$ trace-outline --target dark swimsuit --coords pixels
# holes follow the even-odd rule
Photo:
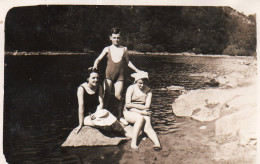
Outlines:
[[[84,95],[83,93],[84,101],[84,116],[86,116],[95,112],[97,107],[99,104],[99,85],[98,87],[94,94],[89,94],[83,86],[81,84],[80,88],[81,86],[84,90]]]
[[[129,62],[128,56],[127,58],[125,54],[126,54],[125,49],[124,48],[123,56],[121,60],[122,61],[116,62],[118,63],[113,62],[111,55],[110,48],[109,46],[108,48],[107,60],[106,75],[106,79],[108,79],[115,83],[115,82],[119,81],[123,81],[124,79],[124,68],[125,64]]]

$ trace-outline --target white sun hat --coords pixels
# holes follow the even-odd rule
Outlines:
[[[98,110],[94,113],[95,119],[93,120],[92,121],[93,124],[99,126],[109,126],[113,124],[117,119],[114,115],[107,110],[105,109],[102,109]]]
[[[148,73],[144,71],[139,71],[141,72],[131,74],[131,77],[135,78],[135,81],[134,82],[138,81],[140,79],[149,79],[148,74]]]

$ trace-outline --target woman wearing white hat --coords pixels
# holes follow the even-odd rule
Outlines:
[[[148,73],[142,71],[137,73],[132,74],[132,77],[136,78],[135,79],[134,84],[128,87],[126,94],[125,104],[125,108],[123,113],[125,118],[129,123],[134,124],[132,140],[131,144],[131,148],[136,149],[138,149],[137,143],[137,139],[144,124],[144,131],[148,136],[154,143],[153,149],[157,150],[161,150],[161,146],[158,138],[156,133],[152,127],[151,122],[151,116],[150,108],[152,97],[152,93],[150,88],[146,85],[148,78]]]

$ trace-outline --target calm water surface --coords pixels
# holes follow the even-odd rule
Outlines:
[[[60,146],[65,140],[73,128],[78,125],[76,89],[85,79],[88,66],[92,66],[96,56],[86,55],[62,55],[60,56],[5,56],[4,104],[4,153],[8,163],[12,164],[33,163],[101,163],[117,163],[123,154],[122,145],[109,147],[81,148],[61,148]],[[186,90],[197,89],[205,87],[202,78],[195,78],[188,75],[195,73],[209,72],[214,73],[221,71],[216,66],[224,60],[233,60],[228,58],[216,57],[166,56],[153,55],[149,56],[140,55],[129,57],[138,68],[149,72],[150,80],[150,86],[153,90],[153,99],[152,104],[154,129],[160,134],[174,133],[178,128],[178,123],[172,113],[171,104],[178,95],[173,94],[165,90],[167,86],[175,85],[184,86]],[[125,88],[131,84],[133,80],[130,76],[131,71],[128,69]]]

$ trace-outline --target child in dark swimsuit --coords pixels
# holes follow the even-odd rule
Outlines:
[[[110,38],[112,45],[104,48],[102,52],[96,60],[95,60],[93,68],[97,69],[98,65],[102,59],[106,56],[108,60],[107,61],[106,71],[104,83],[105,85],[105,90],[104,107],[106,108],[110,99],[112,87],[114,87],[115,94],[114,92],[114,94],[117,101],[118,117],[123,124],[128,124],[126,120],[123,117],[122,113],[123,109],[122,98],[123,85],[124,81],[124,66],[126,65],[130,68],[136,72],[140,72],[129,60],[128,55],[127,48],[120,45],[120,40],[121,34],[120,29],[116,28],[111,29]]]

